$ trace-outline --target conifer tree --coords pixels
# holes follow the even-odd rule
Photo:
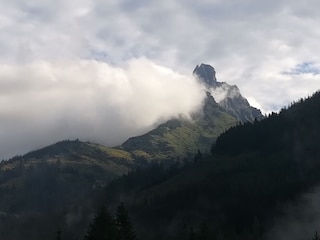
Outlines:
[[[192,226],[191,228],[190,226],[189,235],[188,239],[191,240],[195,240],[196,238],[195,233]]]
[[[56,240],[61,240],[61,232],[60,228],[57,232],[56,236]]]
[[[318,231],[316,231],[312,239],[313,240],[320,240],[319,234],[316,232]]]
[[[119,239],[124,240],[136,240],[136,234],[134,230],[133,231],[133,226],[131,222],[130,221],[127,209],[124,206],[123,202],[122,201],[118,207],[117,206],[116,219],[116,224],[118,228],[121,238]]]
[[[87,240],[119,240],[119,236],[115,223],[115,221],[111,215],[107,212],[106,208],[102,207],[99,211],[90,225],[86,235],[84,239]]]
[[[208,226],[206,221],[203,221],[200,226],[199,236],[199,240],[207,240],[209,239],[208,234]]]

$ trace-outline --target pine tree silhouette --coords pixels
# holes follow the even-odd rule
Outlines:
[[[116,224],[118,228],[121,238],[119,239],[124,240],[136,240],[136,234],[134,230],[133,231],[133,226],[131,222],[130,221],[127,209],[124,206],[123,202],[122,201],[118,207],[117,206],[116,219]]]
[[[84,239],[87,240],[119,240],[119,234],[116,227],[115,222],[115,221],[112,216],[108,213],[105,207],[102,207],[99,211],[90,225],[86,235]]]
[[[59,229],[56,234],[56,240],[61,240],[61,230]]]
[[[312,239],[313,240],[320,240],[319,234],[316,232],[318,231],[316,231]]]

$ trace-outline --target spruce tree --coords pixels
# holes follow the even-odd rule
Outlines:
[[[320,238],[317,232],[318,231],[316,231],[312,239],[313,240],[320,240]]]
[[[61,240],[61,230],[59,229],[56,234],[56,240]]]
[[[116,218],[116,224],[118,228],[118,230],[120,234],[121,240],[136,240],[136,234],[134,230],[133,231],[133,226],[131,222],[130,221],[127,209],[124,206],[123,202],[121,202],[121,204],[117,207]]]
[[[210,234],[208,234],[209,230],[208,225],[206,221],[203,221],[200,226],[199,235],[199,240],[207,240],[209,239],[208,235]]]
[[[119,240],[119,235],[115,224],[115,220],[113,218],[107,211],[105,207],[102,207],[98,212],[93,221],[90,225],[86,235],[84,239],[87,240]]]
[[[189,231],[189,235],[188,239],[191,240],[195,240],[196,238],[195,233],[193,229],[193,227],[190,227]]]

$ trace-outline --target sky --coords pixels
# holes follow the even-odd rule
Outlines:
[[[0,159],[27,152],[60,140],[77,138],[111,146],[119,144],[131,136],[141,134],[169,118],[188,114],[201,106],[203,98],[203,89],[191,74],[197,64],[206,63],[215,67],[218,80],[236,85],[253,106],[260,108],[265,113],[278,110],[296,100],[310,95],[320,88],[320,53],[319,42],[320,2],[315,0],[296,1],[282,0],[198,0],[129,1],[125,0],[58,0],[54,1],[40,0],[0,0]]]

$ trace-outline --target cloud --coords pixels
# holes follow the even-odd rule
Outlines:
[[[108,145],[114,145],[119,144],[131,136],[144,133],[158,122],[182,115],[187,115],[201,106],[204,95],[203,87],[191,76],[184,76],[164,67],[159,66],[144,58],[130,60],[122,67],[116,67],[109,64],[92,60],[84,60],[73,62],[53,62],[39,61],[21,65],[0,65],[0,130],[1,134],[0,145],[1,158],[5,158],[47,145],[59,140],[79,138],[83,140],[88,140]]]
[[[315,74],[320,64],[320,51],[319,46],[320,29],[316,27],[320,20],[320,16],[317,11],[320,7],[320,2],[315,0],[298,1],[280,0],[261,1],[251,0],[230,1],[212,0],[201,0],[153,1],[139,0],[134,2],[126,0],[113,1],[91,0],[58,0],[53,2],[45,0],[12,0],[1,5],[0,14],[0,63],[3,72],[6,68],[8,76],[12,78],[11,84],[5,82],[0,84],[10,91],[22,91],[22,95],[17,97],[23,102],[34,101],[36,93],[28,95],[21,90],[47,75],[61,74],[63,68],[71,76],[70,69],[76,69],[81,75],[91,79],[95,76],[94,66],[118,66],[117,70],[130,74],[124,66],[133,59],[148,59],[157,65],[172,69],[187,76],[197,64],[204,62],[215,66],[218,80],[239,86],[241,94],[257,106],[261,106],[263,112],[277,111],[291,102],[311,94],[320,88],[319,74]],[[60,90],[46,82],[33,87],[48,88],[59,95]],[[28,76],[29,80],[17,81],[18,77],[11,74],[16,71],[22,76]],[[5,96],[4,90],[0,91],[2,101],[12,104]],[[18,116],[22,113],[13,113],[12,107],[10,121],[18,121],[13,116]],[[100,111],[101,119],[105,119],[106,111]],[[284,74],[285,71],[291,71],[302,74]],[[68,121],[62,117],[61,123],[68,125]],[[103,95],[97,87],[97,96]],[[129,87],[127,95],[133,95]],[[117,116],[122,120],[120,111]],[[60,108],[69,111],[68,107]],[[90,67],[83,63],[91,63]]]
[[[232,98],[240,96],[240,92],[238,88],[234,85],[231,86],[223,82],[219,87],[209,89],[209,90],[211,94],[214,98],[216,102],[220,103],[222,101],[227,97]]]

